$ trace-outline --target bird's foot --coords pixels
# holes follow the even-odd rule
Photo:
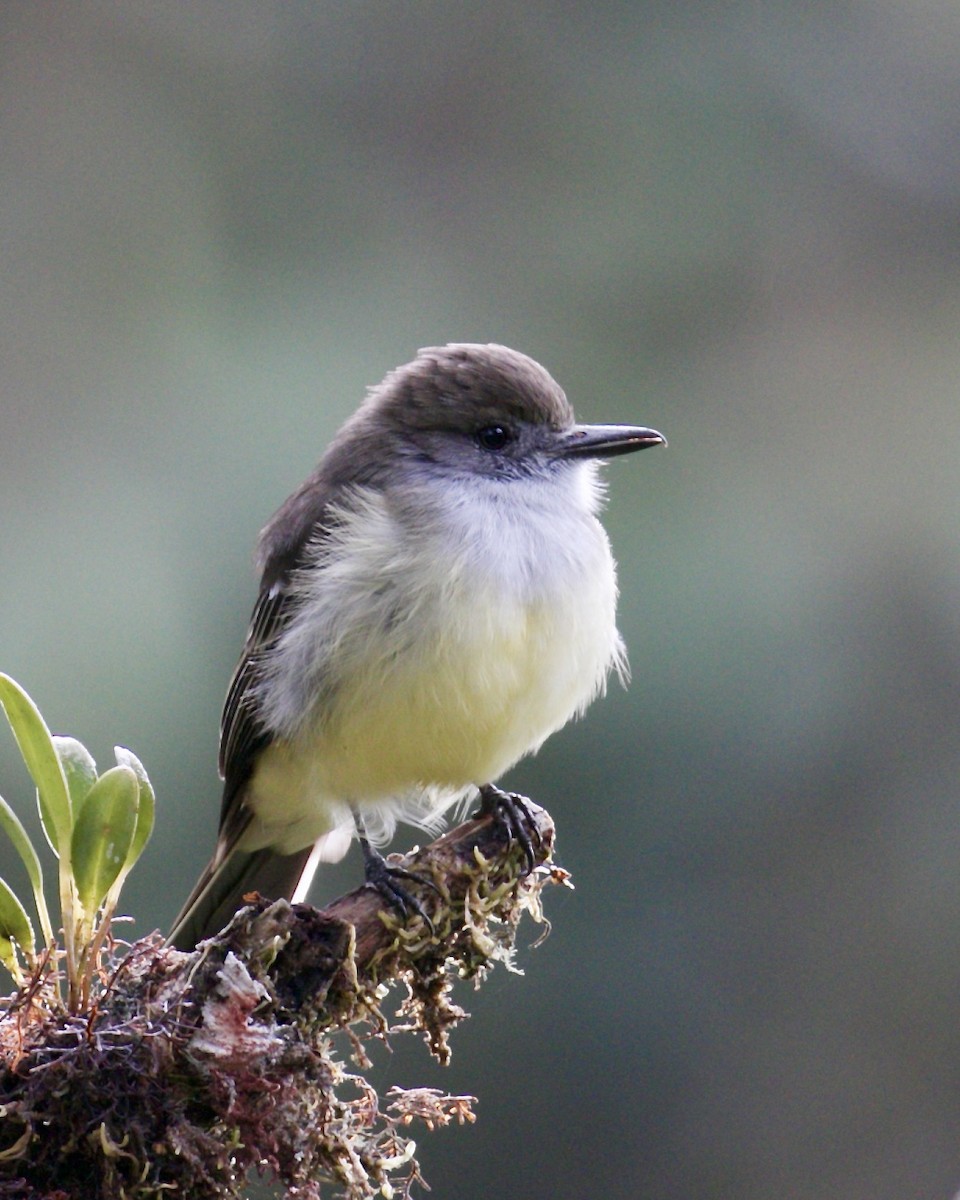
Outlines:
[[[542,846],[542,840],[529,799],[519,794],[506,792],[492,784],[486,784],[479,787],[481,804],[477,816],[492,815],[502,826],[511,840],[518,842],[522,850],[527,874],[533,870],[536,863],[534,847]]]
[[[376,890],[386,903],[407,919],[413,912],[421,917],[432,935],[436,932],[433,923],[421,903],[401,881],[408,880],[433,889],[442,898],[441,889],[427,876],[390,863],[361,834],[360,842],[364,860],[365,884]]]

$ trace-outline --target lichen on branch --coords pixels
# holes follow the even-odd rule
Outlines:
[[[90,1004],[78,1013],[46,1002],[50,971],[29,980],[4,1003],[0,1021],[0,1196],[26,1200],[144,1200],[178,1194],[201,1200],[240,1198],[250,1171],[271,1175],[289,1198],[406,1196],[420,1175],[411,1134],[418,1123],[428,1129],[473,1120],[473,1097],[445,1095],[429,1088],[391,1089],[381,1098],[362,1073],[370,1065],[363,1047],[366,1040],[418,1031],[439,1061],[449,1061],[451,1029],[467,1015],[451,996],[456,978],[480,981],[496,962],[511,967],[518,925],[525,912],[545,926],[540,895],[545,882],[567,882],[566,874],[552,863],[553,825],[545,811],[531,806],[537,867],[527,875],[523,854],[490,815],[467,821],[430,845],[395,861],[433,881],[420,895],[433,929],[420,916],[401,921],[370,888],[360,888],[323,909],[255,899],[223,932],[188,955],[166,947],[157,934],[129,945],[114,942],[91,988]],[[396,1012],[388,1016],[386,999],[396,986],[404,990]],[[353,1061],[349,1066],[336,1052],[344,1033]]]

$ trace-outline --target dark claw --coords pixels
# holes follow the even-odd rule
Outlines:
[[[536,864],[534,846],[542,846],[542,839],[528,799],[516,793],[508,793],[490,783],[479,787],[481,803],[478,815],[493,815],[505,829],[510,839],[519,843],[522,849],[527,875],[533,870]]]
[[[389,863],[381,854],[370,845],[365,836],[361,835],[360,842],[364,858],[365,880],[367,885],[375,889],[388,905],[406,918],[413,912],[420,916],[432,935],[436,933],[433,922],[418,899],[398,881],[406,879],[430,888],[442,897],[440,889],[433,881],[423,875]]]

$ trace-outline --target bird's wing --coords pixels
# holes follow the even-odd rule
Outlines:
[[[296,576],[316,546],[327,538],[332,526],[330,492],[315,475],[288,500],[261,536],[259,559],[262,571],[261,590],[253,611],[243,651],[228,689],[221,718],[219,768],[224,781],[216,862],[231,850],[250,821],[250,813],[243,804],[243,793],[254,768],[257,756],[272,739],[260,720],[257,690],[263,673],[264,660],[297,611],[300,602]]]
[[[223,802],[221,812],[221,833],[227,821],[228,810],[248,779],[257,755],[270,739],[258,718],[256,688],[261,676],[263,659],[288,623],[294,611],[294,599],[289,585],[277,582],[261,592],[256,603],[242,654],[229,686],[221,718],[219,766],[224,782]]]
[[[259,753],[272,739],[259,717],[258,685],[262,677],[264,660],[298,609],[296,579],[312,545],[326,537],[331,527],[325,493],[314,484],[311,495],[301,488],[296,520],[283,522],[276,537],[269,525],[261,539],[261,589],[254,607],[244,647],[227,692],[221,719],[219,765],[224,782],[218,839],[215,852],[184,905],[171,933],[171,942],[186,950],[221,926],[239,906],[245,893],[257,889],[270,896],[291,894],[312,852],[311,846],[289,856],[276,855],[269,847],[246,855],[236,852],[237,844],[253,816],[244,803],[244,793]]]

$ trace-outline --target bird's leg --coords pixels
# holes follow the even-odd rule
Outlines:
[[[504,828],[511,839],[517,841],[522,849],[527,873],[533,870],[535,863],[534,843],[539,847],[542,840],[527,799],[519,794],[506,792],[490,783],[479,786],[480,798],[480,808],[477,815],[493,815]]]
[[[364,862],[365,883],[379,893],[386,903],[398,911],[406,919],[412,910],[424,920],[432,935],[435,931],[433,923],[421,904],[411,892],[399,881],[405,879],[427,886],[442,896],[440,888],[426,876],[389,863],[369,842],[364,821],[356,807],[351,806]]]

